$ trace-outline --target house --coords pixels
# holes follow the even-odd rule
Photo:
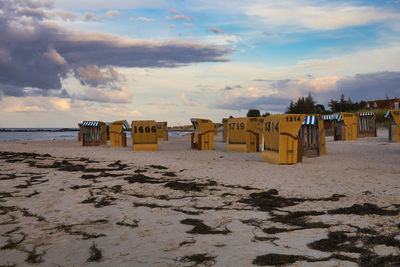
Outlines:
[[[399,109],[400,107],[400,99],[396,97],[397,98],[391,99],[368,101],[365,108],[368,109],[372,110],[373,109],[381,109],[386,110],[395,109]]]

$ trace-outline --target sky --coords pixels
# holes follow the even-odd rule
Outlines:
[[[354,101],[400,97],[400,0],[375,1],[273,0],[190,0],[112,0],[0,0],[0,127],[74,127],[83,120],[99,120],[108,122],[118,120],[145,120],[168,121],[169,125],[190,125],[190,118],[206,118],[218,122],[231,115],[235,117],[245,116],[249,109],[258,109],[262,112],[283,113],[291,101],[311,93],[315,100],[326,107],[331,99],[338,100],[342,94]]]

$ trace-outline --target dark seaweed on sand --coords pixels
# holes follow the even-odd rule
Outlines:
[[[90,233],[82,231],[77,230],[73,230],[74,227],[80,225],[78,224],[68,224],[70,225],[65,224],[61,224],[54,228],[57,229],[55,230],[62,231],[68,234],[73,235],[82,236],[80,237],[84,240],[97,238],[101,237],[105,237],[106,235],[104,234]],[[97,222],[92,222],[92,224],[95,224]]]
[[[5,234],[2,236],[8,236],[9,238],[6,242],[7,242],[6,244],[1,247],[0,248],[2,250],[10,249],[14,249],[21,243],[25,240],[26,236],[26,234],[22,232],[20,234],[23,236],[18,240],[10,239],[10,235],[12,232],[7,233],[9,234]],[[20,229],[15,229],[15,228],[12,230],[18,231]]]
[[[196,234],[221,234],[225,235],[231,233],[231,232],[226,226],[224,230],[218,230],[209,226],[205,225],[202,220],[189,218],[187,219],[182,220],[179,222],[186,225],[190,225],[194,226],[191,230],[187,231],[187,233]]]
[[[98,248],[97,247],[95,243],[93,242],[92,246],[89,248],[90,256],[87,260],[89,262],[97,262],[101,260],[102,258],[102,254],[100,249]]]
[[[215,260],[216,256],[209,255],[209,254],[204,253],[202,254],[194,254],[186,256],[183,257],[178,260],[181,262],[192,262],[195,264],[191,266],[196,266],[200,264],[202,264],[206,266],[210,266],[214,264],[215,264]]]
[[[127,226],[133,228],[134,228],[138,227],[139,223],[139,220],[133,220],[132,223],[129,223],[125,222],[125,218],[126,219],[125,217],[122,221],[116,222],[117,225],[123,226]]]
[[[400,211],[400,210],[389,210],[382,208],[379,207],[374,204],[366,203],[365,203],[361,205],[355,204],[350,207],[340,208],[328,211],[328,214],[345,214],[366,215],[373,215],[388,216],[394,216],[399,215]]]
[[[36,264],[43,263],[44,261],[42,258],[45,253],[45,251],[44,251],[40,254],[36,252],[36,248],[32,248],[34,249],[31,251],[26,250],[25,252],[29,253],[28,254],[26,260],[25,258],[25,262],[32,264]]]
[[[150,167],[155,169],[164,170],[169,169],[167,167],[160,165],[150,165]]]
[[[344,197],[344,195],[339,195],[335,194],[330,197],[326,198],[288,198],[282,197],[278,195],[278,191],[275,189],[270,189],[269,191],[256,193],[251,193],[248,198],[243,198],[239,200],[239,202],[251,205],[257,208],[262,211],[271,211],[277,208],[281,208],[285,207],[294,206],[307,201],[339,201],[340,198]]]
[[[163,175],[169,177],[177,177],[176,173],[174,172],[164,172]]]
[[[159,179],[144,175],[140,173],[139,174],[135,174],[132,176],[130,176],[123,179],[129,182],[127,183],[145,183],[154,184],[165,183],[165,181]]]
[[[215,186],[216,184],[216,182],[214,181],[210,181],[206,183],[186,182],[172,181],[167,183],[163,186],[176,190],[188,192],[189,191],[194,191],[199,192],[205,189],[209,186]]]

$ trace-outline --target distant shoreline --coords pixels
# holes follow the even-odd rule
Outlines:
[[[51,129],[42,129],[38,128],[28,129],[17,129],[13,128],[13,129],[2,128],[1,130],[0,128],[0,132],[64,132],[79,131],[79,129],[77,128],[69,128]]]

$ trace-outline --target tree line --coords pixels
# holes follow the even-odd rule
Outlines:
[[[316,103],[312,97],[311,93],[306,97],[301,97],[295,102],[291,101],[290,105],[286,108],[286,113],[291,114],[327,114],[341,112],[354,112],[365,108],[367,103],[366,101],[354,102],[348,96],[347,100],[343,93],[341,95],[340,100],[335,100],[331,99],[328,104],[329,110],[325,109],[324,105]]]
[[[365,108],[367,103],[366,101],[354,102],[349,97],[346,99],[345,95],[342,93],[340,99],[338,100],[331,99],[328,104],[329,110],[325,109],[324,105],[319,104],[315,101],[310,93],[305,97],[299,97],[295,103],[292,99],[285,113],[290,114],[328,114],[342,112],[354,112]],[[262,115],[258,109],[249,109],[247,113],[247,117],[264,117],[269,115],[271,113],[266,112]]]

